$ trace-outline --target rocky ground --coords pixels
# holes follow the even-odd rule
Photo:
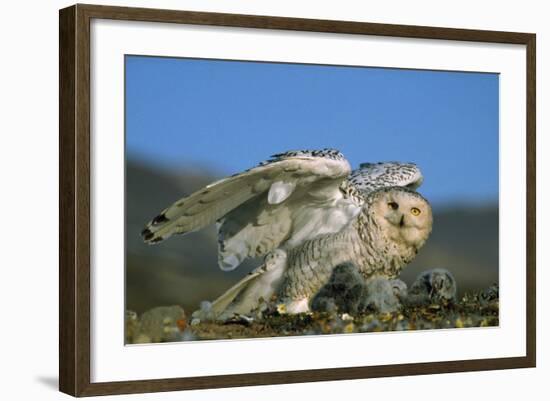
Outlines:
[[[341,314],[336,311],[330,312],[315,312],[308,314],[288,315],[279,305],[268,305],[258,312],[254,319],[239,317],[226,322],[201,321],[188,317],[180,306],[174,306],[153,308],[139,316],[129,310],[126,315],[126,343],[142,343],[199,340],[209,340],[329,334],[398,331],[499,326],[499,304],[498,287],[493,286],[485,290],[474,293],[468,293],[458,301],[435,304],[405,305],[397,312],[383,313],[367,310],[352,316],[346,313]]]

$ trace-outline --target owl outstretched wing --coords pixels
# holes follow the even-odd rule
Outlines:
[[[320,235],[338,232],[353,220],[363,204],[363,196],[378,188],[390,186],[405,186],[415,189],[422,183],[422,175],[418,167],[412,163],[387,162],[363,164],[351,173],[349,163],[339,151],[331,149],[291,151],[275,155],[251,169],[213,183],[168,207],[150,222],[142,233],[145,243],[157,243],[175,234],[184,234],[195,231],[215,222],[218,228],[218,253],[219,265],[222,270],[233,270],[246,258],[263,256],[277,248],[292,248]]]
[[[353,193],[353,187],[346,188],[342,186],[351,171],[349,163],[340,152],[332,149],[293,151],[275,155],[255,167],[236,175],[218,181],[176,202],[153,219],[141,233],[145,243],[157,243],[175,234],[185,234],[197,230],[218,221],[219,243],[219,264],[222,270],[232,270],[248,257],[263,256],[272,250],[285,245],[292,246],[315,235],[339,231],[359,213],[363,201],[361,195]]]

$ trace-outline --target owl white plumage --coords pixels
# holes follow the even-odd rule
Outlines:
[[[292,311],[300,312],[304,307],[295,307],[296,290],[305,283],[308,272],[299,271],[306,265],[319,277],[327,275],[338,263],[328,266],[335,261],[327,261],[319,266],[319,261],[308,257],[309,262],[296,262],[324,241],[336,246],[346,236],[356,236],[347,245],[363,241],[371,234],[361,229],[362,225],[379,225],[396,237],[392,240],[402,241],[416,229],[414,225],[415,215],[403,220],[403,214],[393,209],[396,199],[419,204],[411,207],[425,212],[421,218],[429,222],[429,229],[423,231],[423,242],[431,229],[431,210],[427,201],[410,189],[417,189],[423,179],[419,169],[414,164],[392,162],[361,165],[359,169],[352,172],[349,163],[340,152],[332,149],[314,151],[293,151],[275,155],[270,159],[247,171],[215,182],[168,207],[149,223],[142,233],[145,243],[158,243],[174,234],[183,234],[198,230],[217,221],[219,266],[223,270],[234,270],[245,258],[265,256],[265,263],[243,279],[213,303],[213,309],[221,314],[244,313],[254,307],[260,297],[267,299],[275,294],[290,301]],[[373,219],[374,214],[387,214],[382,220]],[[389,190],[374,196],[369,196],[381,188]],[[305,310],[312,294],[308,291]],[[391,269],[395,269],[399,263],[392,261]],[[392,224],[400,228],[396,231],[392,229]],[[331,252],[344,254],[346,250]],[[403,259],[413,258],[412,253]]]

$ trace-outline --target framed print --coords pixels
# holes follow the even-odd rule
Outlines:
[[[530,367],[535,367],[535,34],[86,5],[76,5],[60,11],[60,391],[76,396],[84,396]]]

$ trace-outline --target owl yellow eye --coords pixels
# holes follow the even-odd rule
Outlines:
[[[413,216],[417,216],[421,213],[420,209],[419,209],[415,207],[414,207],[412,208],[411,209],[411,213]]]

